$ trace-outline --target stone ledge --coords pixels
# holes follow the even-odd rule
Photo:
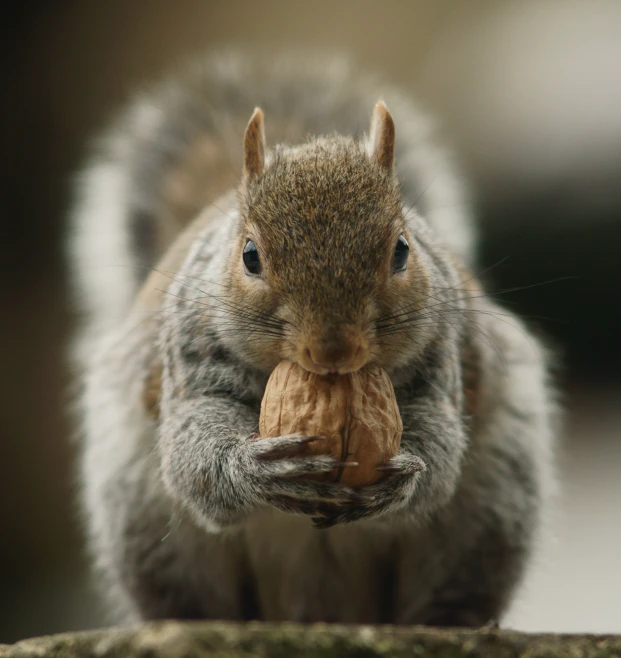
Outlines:
[[[480,658],[602,658],[621,657],[621,636],[530,634],[501,630],[436,629],[423,627],[357,626],[283,624],[207,622],[183,623],[170,621],[149,624],[129,629],[111,629],[62,634],[25,640],[13,645],[0,645],[0,658],[208,658],[347,658],[404,657],[452,658],[457,657]]]

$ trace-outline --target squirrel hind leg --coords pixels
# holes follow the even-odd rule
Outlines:
[[[397,623],[418,624],[440,627],[498,628],[512,595],[520,579],[528,551],[527,547],[511,546],[506,538],[488,535],[469,553],[465,555],[444,581],[437,588],[428,605],[422,610],[417,610],[411,619],[398,619]]]

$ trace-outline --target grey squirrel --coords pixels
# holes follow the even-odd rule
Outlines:
[[[84,321],[74,342],[74,358],[82,386],[79,397],[81,501],[93,559],[112,610],[121,621],[172,617],[480,626],[502,616],[522,576],[544,516],[553,478],[554,406],[545,351],[517,318],[488,298],[475,277],[475,230],[466,210],[465,193],[448,154],[437,146],[432,125],[404,95],[343,63],[288,58],[265,60],[231,56],[203,59],[140,96],[103,136],[78,184],[69,252]],[[295,476],[332,470],[332,457],[299,457],[307,437],[291,436],[256,441],[260,403],[269,373],[285,357],[317,373],[353,371],[373,359],[390,373],[404,425],[400,453],[388,464],[383,481],[360,489]]]

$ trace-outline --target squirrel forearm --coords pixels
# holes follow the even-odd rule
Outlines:
[[[401,446],[403,452],[422,459],[426,468],[416,476],[411,498],[405,502],[405,511],[418,517],[426,515],[446,503],[453,495],[458,485],[460,474],[462,457],[466,447],[466,438],[461,415],[448,398],[440,395],[429,398],[423,398],[401,408],[404,425],[404,429]]]
[[[467,447],[467,432],[461,407],[463,398],[462,381],[463,374],[459,356],[460,345],[453,332],[458,323],[454,322],[444,327],[445,333],[443,341],[428,350],[417,373],[410,382],[396,391],[403,424],[401,454],[422,460],[424,468],[413,477],[409,497],[392,507],[393,510],[420,518],[424,517],[446,504],[453,496],[458,487],[461,475],[462,459]]]
[[[171,494],[185,504],[201,524],[213,527],[233,524],[242,520],[253,509],[252,483],[242,477],[237,466],[239,448],[242,441],[258,428],[258,417],[248,406],[224,396],[204,396],[172,405],[169,414],[161,420],[159,432],[159,443],[164,483]]]

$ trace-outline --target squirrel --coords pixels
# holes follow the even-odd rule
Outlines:
[[[338,60],[240,57],[205,57],[138,96],[103,135],[79,179],[68,244],[76,295],[83,320],[72,346],[78,381],[80,500],[90,551],[103,591],[118,621],[176,618],[482,626],[503,616],[521,580],[543,523],[554,482],[555,403],[547,351],[517,317],[493,301],[476,274],[476,231],[467,209],[466,190],[448,152],[438,145],[434,126],[406,95]],[[296,435],[257,440],[260,404],[269,374],[285,358],[312,372],[353,372],[373,360],[391,377],[404,428],[399,453],[386,465],[382,481],[360,488],[297,476],[328,472],[336,465],[332,456],[302,456],[308,437]]]

